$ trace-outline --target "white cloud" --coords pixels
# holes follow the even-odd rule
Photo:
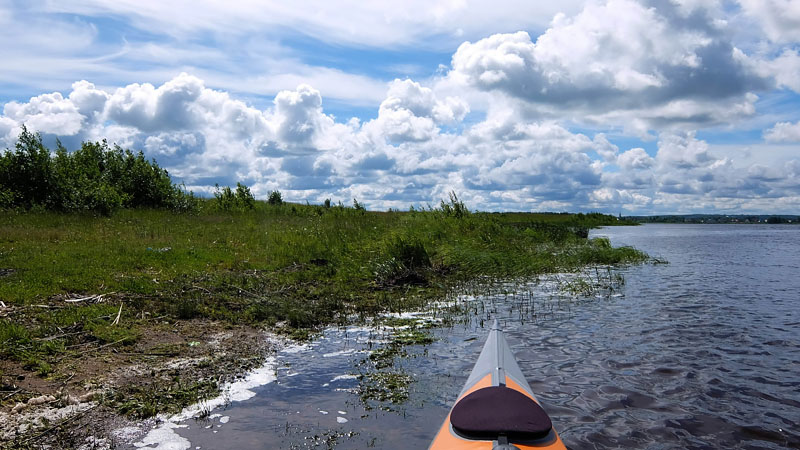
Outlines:
[[[407,78],[406,80],[395,80],[390,85],[384,101],[380,104],[378,118],[365,125],[369,129],[376,128],[392,142],[423,141],[432,139],[439,131],[439,125],[454,124],[462,120],[469,110],[469,106],[462,99],[455,97],[447,97],[442,100],[438,99],[431,89],[423,86]]]
[[[261,197],[276,188],[283,191],[287,199],[321,201],[328,197],[350,202],[353,196],[374,208],[434,203],[454,189],[475,209],[603,209],[680,210],[689,197],[697,199],[696,205],[712,205],[716,196],[725,199],[747,199],[748,204],[758,204],[757,199],[795,197],[800,186],[788,180],[800,170],[795,154],[772,160],[746,154],[734,149],[716,149],[690,132],[669,131],[660,134],[655,158],[639,147],[622,151],[601,132],[591,137],[571,131],[555,120],[527,120],[517,109],[490,108],[485,119],[455,131],[441,132],[439,126],[463,119],[468,107],[462,99],[451,96],[440,98],[436,91],[408,79],[391,84],[377,118],[362,124],[357,118],[341,124],[324,112],[321,93],[307,84],[277,94],[271,109],[260,110],[230,97],[228,93],[210,89],[199,78],[182,74],[160,86],[133,84],[107,92],[83,81],[75,83],[69,96],[53,93],[34,97],[27,103],[8,103],[0,120],[0,135],[13,136],[26,119],[34,129],[52,135],[67,130],[76,140],[105,138],[146,152],[192,189],[207,193],[214,183],[229,184],[244,180]]]
[[[238,25],[218,30],[219,34],[209,37],[206,29],[191,29],[195,36],[177,39],[169,34],[178,29],[173,22],[176,17],[184,16],[186,10],[158,18],[172,17],[168,22],[145,31],[132,25],[128,27],[109,26],[100,32],[110,13],[113,17],[111,21],[125,23],[138,16],[136,12],[127,12],[124,4],[107,8],[97,2],[46,4],[33,0],[8,9],[0,18],[0,42],[11,42],[15,45],[0,45],[0,59],[3,63],[0,79],[0,94],[15,96],[22,92],[36,93],[48,90],[65,90],[76,80],[91,79],[97,86],[106,87],[148,82],[157,85],[169,80],[180,72],[189,72],[204,79],[209,86],[255,97],[272,96],[283,90],[292,89],[301,84],[311,84],[328,98],[359,106],[375,106],[383,99],[387,83],[380,77],[304,62],[293,50],[282,45],[262,27],[254,37]],[[167,13],[179,5],[165,3],[148,5],[144,1],[142,12],[156,15],[163,7]],[[205,5],[210,10],[218,8],[228,10],[237,5]],[[62,15],[55,10],[65,12],[85,12],[88,16]],[[203,9],[203,4],[196,4],[190,10]],[[150,22],[140,25],[147,28],[157,22]]]
[[[700,166],[705,166],[711,163],[712,159],[708,152],[709,145],[704,141],[696,139],[694,131],[687,133],[666,133],[659,137],[659,147],[656,157],[657,162],[666,166],[685,169],[694,168]]]
[[[58,92],[50,94],[43,94],[33,98],[27,103],[23,104],[12,101],[6,104],[3,110],[6,117],[22,124],[26,124],[33,129],[47,133],[68,136],[78,133],[81,129],[83,118],[78,109],[69,99],[66,99]]]
[[[730,42],[725,40],[724,24],[711,21],[699,22],[696,15],[684,16],[675,6],[662,2],[657,9],[632,0],[610,0],[606,3],[590,3],[577,16],[556,15],[550,28],[534,42],[526,32],[493,35],[473,43],[467,42],[461,45],[454,55],[449,76],[452,80],[485,91],[501,93],[528,103],[539,115],[584,120],[576,117],[586,116],[626,127],[634,120],[638,120],[631,129],[640,135],[646,134],[646,128],[660,128],[678,122],[697,125],[721,123],[752,115],[754,98],[750,91],[765,87],[767,83],[738,58]]]
[[[9,148],[13,146],[20,131],[18,122],[10,118],[4,116],[0,116],[0,145],[4,148]]]
[[[331,119],[327,118],[322,112],[322,98],[319,91],[307,85],[301,85],[294,91],[282,91],[275,98],[275,114],[278,119],[277,128],[277,137],[285,143],[301,145],[311,145],[313,140],[326,123],[332,123]]]
[[[593,203],[598,206],[611,206],[627,205],[630,207],[640,207],[648,205],[652,202],[652,198],[637,192],[623,189],[617,189],[605,187],[592,192],[590,198]]]
[[[94,17],[112,16],[125,18],[136,26],[153,33],[168,34],[179,38],[211,32],[223,35],[242,35],[287,28],[325,42],[389,47],[453,45],[466,38],[485,35],[505,29],[543,28],[554,14],[560,12],[575,13],[583,1],[567,0],[556,3],[548,2],[522,2],[511,0],[471,3],[461,0],[411,0],[404,2],[366,2],[351,0],[334,2],[317,0],[294,3],[275,1],[221,3],[210,0],[191,1],[183,0],[164,2],[153,0],[94,0],[67,2],[34,2],[32,8],[35,12],[76,14]]]
[[[72,84],[72,91],[69,95],[69,100],[83,116],[89,119],[93,118],[95,114],[102,112],[109,97],[109,94],[95,87],[95,85],[84,80],[80,80]]]
[[[800,1],[796,0],[738,0],[745,13],[755,18],[761,26],[770,40],[780,43],[795,42],[800,42]]]
[[[310,5],[194,2],[182,15],[172,14],[187,2],[95,1],[33,4],[26,14],[0,13],[1,36],[23,36],[22,18],[43,16],[31,22],[30,39],[21,39],[19,47],[0,49],[0,55],[9,57],[0,78],[10,86],[35,86],[29,101],[7,102],[0,118],[0,141],[10,145],[24,122],[51,141],[58,134],[72,147],[82,140],[104,139],[144,151],[192,189],[209,194],[209,186],[245,181],[258,197],[278,188],[288,200],[320,202],[328,197],[350,205],[354,196],[372,208],[435,204],[454,189],[471,208],[494,209],[683,212],[736,208],[768,210],[777,205],[800,207],[800,168],[796,147],[797,118],[790,113],[762,115],[774,100],[771,89],[799,89],[800,58],[795,48],[774,44],[793,35],[790,27],[777,24],[773,42],[732,44],[743,36],[736,27],[747,19],[717,0],[547,2],[467,4],[458,0],[419,4],[317,2]],[[420,59],[441,57],[438,51],[464,41],[447,66],[427,79],[394,80],[385,57],[367,67],[355,59],[389,46],[396,56],[421,48],[433,50]],[[715,126],[711,133],[755,123],[778,124],[763,133],[767,144],[721,147],[698,137],[707,125]],[[104,41],[92,21],[102,16],[137,31],[125,42]],[[659,142],[657,154],[637,147],[648,145],[610,137],[621,133]],[[332,116],[331,111],[349,110],[341,105],[359,105],[362,119]],[[53,12],[79,14],[68,26]],[[324,54],[308,49],[309,43],[326,47]],[[137,42],[137,34],[157,37]],[[546,17],[527,13],[547,11]],[[54,40],[46,33],[52,24]]]
[[[764,132],[764,137],[767,142],[784,143],[800,143],[800,122],[795,123],[785,122],[780,122],[775,124],[775,126]]]
[[[655,160],[647,154],[645,150],[641,148],[634,148],[621,153],[617,159],[619,166],[625,169],[631,170],[636,169],[643,170],[650,169],[654,164]]]
[[[742,54],[738,57],[748,64],[764,78],[772,78],[778,88],[788,88],[795,92],[800,93],[800,58],[800,54],[797,50],[785,49],[779,56],[773,59],[762,57],[755,57],[751,58]]]

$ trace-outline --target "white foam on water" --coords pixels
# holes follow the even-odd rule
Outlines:
[[[348,374],[342,374],[344,375],[339,375],[330,380],[330,384],[331,383],[343,380],[347,380],[358,379],[358,375]]]
[[[275,381],[277,364],[275,357],[269,357],[262,366],[249,373],[242,379],[223,386],[221,390],[222,394],[215,398],[186,407],[183,411],[170,417],[159,417],[162,421],[160,425],[149,431],[142,440],[133,444],[136,448],[142,448],[162,450],[187,450],[191,447],[191,443],[177,433],[175,429],[189,427],[179,423],[195,417],[231,402],[237,402],[247,400],[257,395],[252,389],[268,384]],[[220,419],[220,423],[227,423],[229,416],[225,416]]]
[[[319,411],[320,413],[324,415],[330,414],[329,413],[328,411],[320,410]]]
[[[351,349],[344,350],[323,354],[322,356],[326,358],[340,356],[348,355],[352,354],[356,352],[356,349],[351,348]]]
[[[337,417],[337,423],[343,424],[348,422],[348,419],[347,419],[343,417]]]
[[[221,424],[225,424],[229,422],[230,418],[230,416],[222,416],[219,421]]]
[[[382,315],[385,317],[395,318],[402,319],[415,319],[423,315],[428,314],[424,312],[406,312],[398,313],[391,312]]]
[[[288,346],[280,351],[280,353],[287,354],[293,354],[302,352],[310,350],[312,348],[310,344],[297,344]]]
[[[187,426],[174,423],[168,421],[163,423],[158,427],[152,430],[139,442],[132,444],[138,448],[143,448],[163,450],[188,450],[191,446],[190,442],[176,433],[174,429],[187,427]],[[150,446],[155,445],[155,447]]]
[[[364,326],[347,326],[344,330],[348,333],[371,333],[376,331],[376,327]]]
[[[348,414],[344,411],[337,411],[338,414],[344,415]]]

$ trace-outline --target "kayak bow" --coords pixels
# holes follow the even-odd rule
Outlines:
[[[527,449],[566,449],[546,413],[535,398],[510,349],[496,319],[495,319],[484,347],[461,393],[430,446],[429,450],[452,449],[492,449],[496,450]]]

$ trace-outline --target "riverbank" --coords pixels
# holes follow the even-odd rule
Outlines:
[[[182,214],[153,210],[127,210],[110,217],[40,213],[4,214],[0,222],[0,382],[3,443],[11,448],[38,448],[53,442],[85,443],[87,422],[94,437],[114,438],[102,435],[126,420],[139,420],[164,412],[174,412],[198,400],[216,395],[220,385],[262,362],[272,349],[265,332],[302,340],[324,325],[358,322],[384,313],[414,310],[443,295],[453,283],[476,278],[499,279],[573,270],[591,264],[610,264],[640,261],[645,255],[630,248],[613,249],[605,239],[585,239],[587,228],[618,223],[614,217],[598,215],[492,214],[470,213],[453,205],[424,211],[377,213],[354,208],[258,203],[252,212]],[[64,416],[48,418],[44,411],[60,409]]]

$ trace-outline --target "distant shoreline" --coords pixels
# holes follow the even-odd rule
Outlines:
[[[665,215],[643,216],[622,216],[621,219],[633,221],[640,223],[656,223],[701,224],[800,224],[800,216],[796,215],[777,215],[779,214],[767,215],[746,214],[738,215],[702,214],[693,214],[689,215]]]

